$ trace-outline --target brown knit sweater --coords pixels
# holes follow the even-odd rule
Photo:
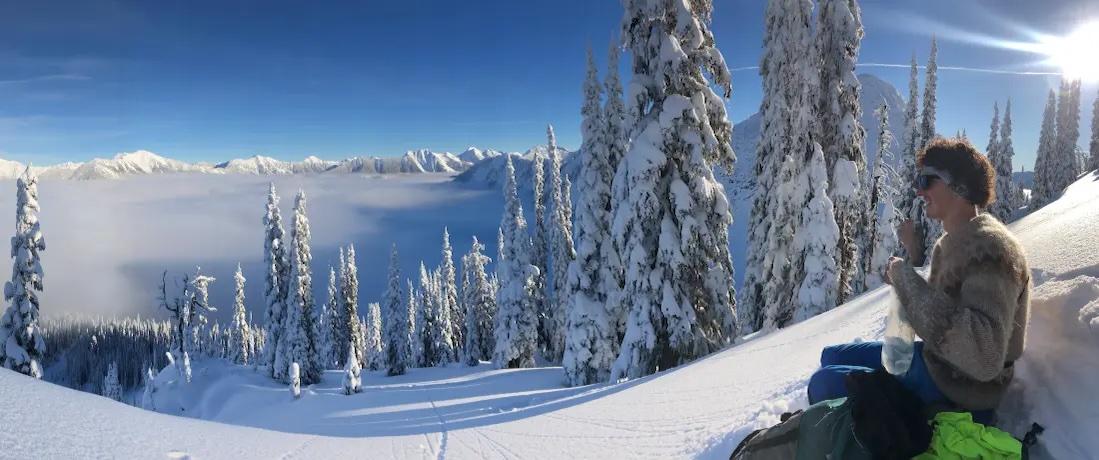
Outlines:
[[[895,263],[889,267],[889,274],[906,316],[915,331],[925,342],[923,356],[931,377],[942,392],[956,404],[966,409],[977,410],[996,408],[1013,375],[1013,368],[1006,365],[1018,359],[1023,351],[1029,310],[1030,275],[1023,248],[1004,225],[988,214],[980,214],[954,233],[942,235],[934,247],[929,278],[925,281],[909,263]]]

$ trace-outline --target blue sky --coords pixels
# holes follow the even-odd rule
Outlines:
[[[258,1],[184,2],[70,1],[19,2],[4,0],[0,20],[0,157],[39,164],[85,160],[143,148],[183,160],[215,162],[257,154],[297,160],[311,153],[328,159],[359,155],[394,155],[413,148],[459,151],[470,145],[519,152],[544,141],[544,124],[554,123],[562,146],[579,146],[579,110],[585,48],[592,45],[602,68],[608,44],[618,30],[622,7],[613,0],[538,0],[309,2]],[[1058,71],[1038,55],[990,46],[991,39],[1029,41],[1035,33],[1064,36],[1085,20],[1099,20],[1099,5],[1088,1],[929,1],[915,2],[861,1],[865,31],[860,58],[861,63],[905,65],[913,52],[924,62],[932,33],[940,38],[939,65],[1008,71]],[[993,101],[1013,100],[1017,162],[1031,169],[1046,92],[1057,85],[1057,77],[954,70],[940,71],[938,131],[950,134],[963,127],[978,146],[986,144]],[[757,111],[761,95],[755,67],[759,60],[765,1],[717,0],[712,28],[733,74],[734,94],[729,103],[730,117],[736,122]],[[1084,85],[1080,144],[1086,147],[1096,83]],[[868,71],[906,91],[907,68],[863,67]]]

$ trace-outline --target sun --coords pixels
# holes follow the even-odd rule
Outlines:
[[[1049,39],[1045,44],[1047,52],[1052,62],[1060,67],[1064,76],[1070,79],[1079,79],[1090,82],[1099,81],[1099,21],[1093,21],[1080,26],[1068,36]]]

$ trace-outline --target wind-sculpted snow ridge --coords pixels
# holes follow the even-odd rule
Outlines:
[[[94,159],[84,163],[70,162],[49,166],[31,166],[32,173],[43,179],[59,179],[82,180],[115,179],[137,175],[177,173],[265,175],[316,174],[375,174],[412,173],[455,173],[464,171],[484,159],[499,156],[499,152],[471,147],[460,155],[444,152],[435,152],[425,149],[407,151],[404,155],[389,157],[353,157],[340,160],[325,160],[311,155],[300,161],[285,161],[261,155],[231,160],[214,165],[203,163],[189,163],[168,158],[144,150],[119,154],[110,159]],[[15,179],[28,167],[22,163],[0,158],[0,179]]]
[[[818,316],[770,334],[750,336],[724,350],[690,364],[631,381],[567,388],[561,368],[490,370],[487,364],[410,370],[405,376],[385,377],[380,371],[363,373],[363,393],[343,396],[339,371],[327,371],[319,384],[303,387],[300,400],[253,368],[216,361],[195,361],[192,384],[177,383],[171,368],[157,376],[156,413],[0,370],[0,427],[0,457],[25,458],[181,458],[367,457],[376,458],[727,458],[737,443],[752,430],[775,423],[780,413],[806,406],[805,383],[819,363],[820,350],[828,344],[881,338],[886,309],[896,299],[885,285]],[[1066,190],[1061,199],[1011,225],[1026,249],[1033,274],[1033,301],[1026,352],[1016,364],[1016,379],[1000,411],[1000,426],[1019,436],[1032,421],[1047,427],[1033,458],[1087,458],[1099,450],[1099,439],[1091,433],[1099,423],[1099,405],[1091,389],[1099,379],[1099,333],[1095,332],[1099,310],[1099,233],[1093,223],[1099,221],[1099,175],[1091,172]]]

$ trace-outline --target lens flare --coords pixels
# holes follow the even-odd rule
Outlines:
[[[1061,68],[1065,77],[1071,79],[1079,79],[1090,82],[1099,81],[1099,21],[1084,24],[1067,36],[1047,39],[1044,44],[1050,60]]]

